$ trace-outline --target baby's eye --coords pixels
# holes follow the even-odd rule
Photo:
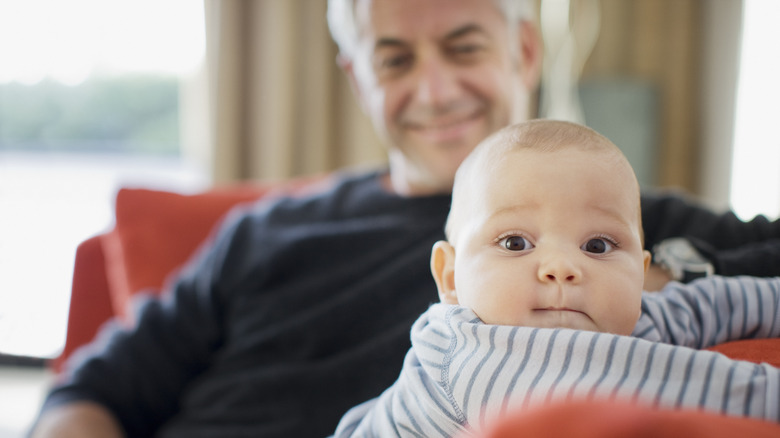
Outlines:
[[[501,240],[500,243],[504,248],[510,251],[522,251],[530,249],[534,247],[532,243],[525,238],[521,236],[510,236]]]
[[[581,248],[583,251],[596,254],[604,254],[609,252],[613,250],[615,246],[613,243],[604,238],[594,238],[587,241]]]

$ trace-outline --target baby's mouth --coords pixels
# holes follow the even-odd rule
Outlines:
[[[564,307],[557,307],[552,306],[543,308],[538,308],[532,309],[536,312],[566,312],[577,313],[589,317],[586,313],[575,309]]]

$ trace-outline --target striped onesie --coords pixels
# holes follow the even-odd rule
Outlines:
[[[480,431],[489,422],[507,412],[564,399],[599,398],[629,400],[661,407],[703,408],[708,411],[780,421],[780,370],[769,365],[733,360],[719,353],[700,350],[732,339],[780,337],[780,278],[715,277],[698,280],[688,285],[672,282],[661,292],[643,294],[642,313],[631,337],[577,330],[486,325],[468,308],[436,303],[416,321],[412,329],[412,347],[406,356],[399,379],[379,397],[351,409],[341,420],[335,436],[373,436],[448,437],[465,430]]]

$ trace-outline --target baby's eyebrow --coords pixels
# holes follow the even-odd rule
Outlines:
[[[489,217],[491,218],[504,215],[511,214],[517,214],[521,212],[535,209],[539,207],[539,203],[535,202],[529,202],[522,204],[515,204],[508,206],[500,208],[491,213]]]
[[[624,226],[627,228],[631,228],[633,225],[631,221],[631,216],[623,214],[618,210],[610,208],[607,208],[601,205],[595,205],[590,208],[594,210],[602,215],[607,217]]]

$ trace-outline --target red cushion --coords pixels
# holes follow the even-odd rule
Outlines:
[[[750,361],[756,363],[766,362],[776,367],[780,367],[780,339],[775,338],[771,339],[755,339],[741,340],[725,343],[709,348],[709,350],[720,352],[734,359]]]
[[[233,186],[190,195],[144,189],[121,189],[117,195],[115,209],[116,221],[114,230],[103,236],[103,247],[106,259],[106,268],[112,303],[115,313],[123,317],[128,317],[128,303],[133,294],[143,291],[160,292],[167,278],[184,264],[204,241],[220,219],[232,208],[238,204],[254,201],[262,197],[304,192],[319,189],[324,181],[321,176],[295,179],[281,184],[251,185]]]
[[[572,402],[552,405],[520,412],[508,416],[481,435],[476,435],[482,438],[660,438],[773,438],[780,437],[780,425],[757,420],[735,417],[729,417],[693,410],[665,410],[655,409],[616,402]]]

